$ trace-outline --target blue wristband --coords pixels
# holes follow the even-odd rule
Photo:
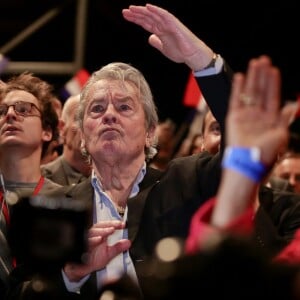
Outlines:
[[[246,176],[252,180],[256,182],[260,182],[265,175],[267,170],[266,166],[260,162],[260,150],[257,148],[252,148],[230,147],[225,148],[224,156],[222,162],[222,167],[228,169],[234,170]]]

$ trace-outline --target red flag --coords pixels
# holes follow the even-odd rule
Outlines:
[[[295,117],[298,118],[300,118],[300,93],[297,97],[298,106],[298,110]]]
[[[205,111],[207,106],[206,102],[203,96],[200,88],[192,72],[191,72],[189,76],[184,94],[183,101],[183,105],[197,109],[199,111]]]
[[[89,79],[90,75],[88,71],[84,69],[80,69],[64,86],[61,92],[61,95],[63,99],[67,99],[69,96],[79,94],[84,85],[87,81]]]

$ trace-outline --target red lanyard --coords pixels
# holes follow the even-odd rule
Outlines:
[[[0,213],[1,211],[5,219],[7,226],[10,224],[10,220],[9,209],[7,204],[5,200],[3,195],[3,191],[0,191]],[[41,176],[33,192],[33,195],[37,195],[40,191],[43,186],[45,180],[43,176]],[[17,264],[15,258],[13,258],[12,261],[12,266],[15,268]]]
[[[38,183],[37,184],[33,192],[33,194],[34,196],[38,194],[40,191],[44,183],[45,179],[43,176],[41,176]]]
[[[0,212],[2,211],[4,217],[6,221],[7,227],[10,223],[10,218],[8,206],[3,196],[3,192],[1,190],[0,192]],[[43,186],[45,179],[43,176],[41,176],[33,192],[33,195],[37,195],[40,191]],[[12,263],[13,267],[16,267],[16,260],[14,257]]]
[[[10,221],[8,207],[5,201],[4,200],[3,193],[4,192],[0,191],[0,206],[1,204],[0,210],[2,213],[5,219],[7,225],[8,225]]]

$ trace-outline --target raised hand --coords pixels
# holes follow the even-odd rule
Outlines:
[[[289,134],[288,127],[297,110],[297,103],[289,103],[282,108],[280,107],[281,101],[281,80],[280,73],[277,67],[273,66],[269,57],[265,56],[261,56],[258,58],[252,59],[249,63],[247,74],[235,73],[232,89],[229,108],[226,123],[226,146],[252,147],[256,147],[260,149],[261,155],[260,161],[267,166],[271,165],[275,160],[279,151],[287,145]]]
[[[217,195],[217,201],[212,215],[211,222],[215,227],[224,228],[245,211],[251,204],[255,210],[258,205],[257,191],[264,177],[275,161],[279,152],[282,148],[287,146],[289,136],[289,132],[288,128],[296,113],[297,109],[297,103],[290,103],[281,108],[281,78],[280,73],[277,67],[273,66],[270,58],[266,56],[259,56],[261,57],[250,60],[246,74],[239,73],[235,74],[233,82],[228,112],[226,120],[226,136],[225,140],[227,149],[254,149],[257,156],[255,159],[259,162],[254,162],[249,158],[241,156],[237,157],[242,150],[238,150],[233,154],[235,163],[228,163],[225,152],[226,167],[223,170],[221,183]],[[254,170],[254,172],[249,178],[249,170]]]
[[[195,71],[205,68],[210,62],[214,54],[212,49],[210,48],[194,34],[178,19],[172,14],[166,10],[157,6],[149,4],[144,5],[146,6],[140,6],[130,5],[128,9],[123,9],[122,11],[123,17],[127,20],[140,26],[150,33],[149,42],[152,46],[160,51],[164,55],[171,60],[178,63],[184,63]]]

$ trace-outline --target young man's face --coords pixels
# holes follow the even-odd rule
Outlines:
[[[49,138],[49,132],[44,131],[42,128],[41,114],[38,100],[31,94],[25,91],[19,90],[13,90],[6,95],[1,101],[0,105],[5,104],[8,110],[5,115],[5,105],[2,109],[3,114],[0,118],[0,146],[2,149],[8,147],[18,147],[18,149],[24,149],[24,147],[31,149],[41,148],[44,141],[51,139],[51,134]],[[15,103],[19,103],[17,107]]]

